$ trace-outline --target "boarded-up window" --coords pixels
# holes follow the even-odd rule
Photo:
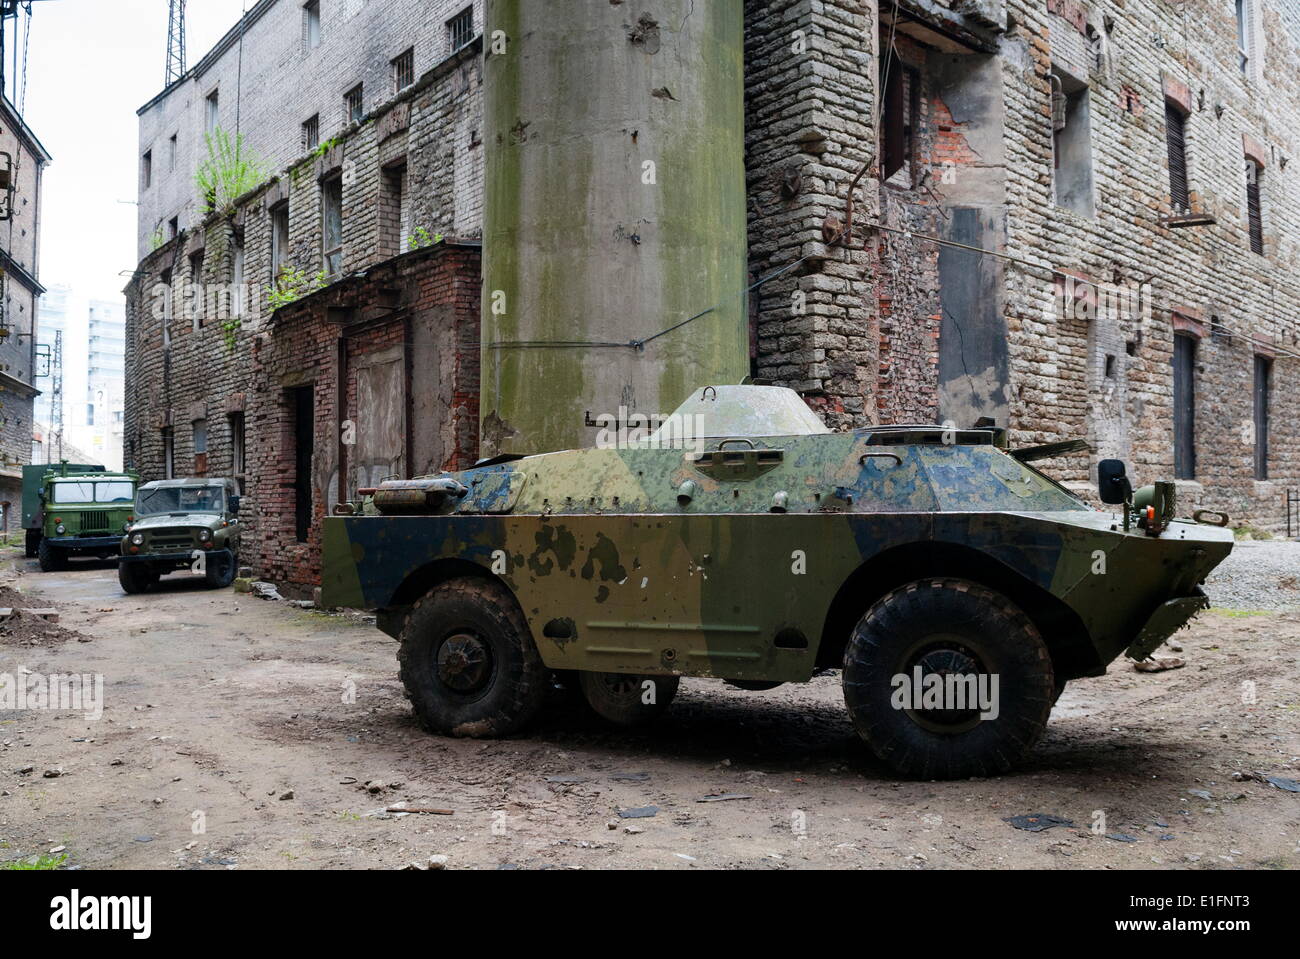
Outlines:
[[[1186,117],[1176,105],[1166,102],[1166,126],[1172,205],[1175,213],[1190,211],[1190,192],[1186,154]]]
[[[1270,401],[1272,362],[1268,357],[1256,355],[1254,361],[1254,422],[1255,444],[1255,476],[1257,480],[1267,480],[1269,476],[1269,449]]]
[[[355,484],[352,490],[377,487],[387,479],[405,477],[407,425],[407,392],[405,386],[406,365],[404,351],[397,349],[381,354],[362,358],[355,363],[355,444],[350,455],[352,476]]]
[[[1173,375],[1175,450],[1175,475],[1177,479],[1192,480],[1196,475],[1195,414],[1196,395],[1195,390],[1195,369],[1197,342],[1194,337],[1180,334],[1174,337]]]
[[[1253,253],[1264,255],[1264,241],[1262,219],[1261,194],[1261,181],[1263,173],[1262,169],[1253,161],[1247,160],[1247,207],[1250,244]]]

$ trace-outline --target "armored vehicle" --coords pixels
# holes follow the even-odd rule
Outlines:
[[[120,537],[133,519],[135,492],[139,477],[133,473],[108,473],[101,467],[76,467],[65,463],[57,467],[25,467],[24,515],[33,525],[27,532],[27,554],[37,556],[41,570],[46,572],[65,569],[72,557],[91,555],[107,560],[116,554]],[[28,483],[35,488],[34,507],[29,513]]]
[[[180,479],[154,482],[140,488],[135,505],[136,520],[120,540],[119,581],[125,593],[141,593],[156,585],[163,575],[182,570],[201,573],[212,588],[231,586],[237,571],[241,528],[239,520],[240,498],[235,481],[230,479]]]
[[[841,669],[844,699],[858,732],[876,756],[904,775],[931,778],[984,776],[1008,770],[1032,748],[1066,682],[1100,674],[1122,653],[1142,660],[1208,603],[1200,585],[1233,547],[1230,530],[1178,519],[1172,483],[1133,492],[1121,462],[1107,461],[1101,468],[1101,512],[1031,465],[1087,446],[1074,442],[1010,453],[1002,430],[902,426],[831,434],[794,392],[766,387],[721,387],[699,391],[654,432],[613,423],[597,448],[486,462],[466,472],[383,485],[324,521],[323,598],[327,605],[378,610],[378,626],[399,641],[400,674],[420,722],[432,732],[463,737],[505,736],[521,729],[537,712],[553,674],[574,678],[594,711],[618,722],[637,722],[665,710],[682,677],[712,677],[751,691],[810,680],[822,670]]]

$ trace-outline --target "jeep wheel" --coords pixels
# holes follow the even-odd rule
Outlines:
[[[843,682],[845,698],[854,726],[876,756],[905,776],[928,779],[983,777],[1007,771],[1027,754],[1044,730],[1053,705],[1055,685],[1051,660],[1038,630],[1022,612],[1002,595],[964,580],[937,579],[910,583],[881,598],[859,622],[845,652]],[[924,689],[939,686],[930,677],[937,676],[947,688],[993,694],[987,717],[969,698],[928,701],[917,698]],[[947,681],[965,676],[962,684]]]
[[[43,572],[60,571],[67,569],[68,559],[61,551],[51,546],[47,539],[42,538],[37,549],[39,567]]]
[[[206,558],[204,575],[208,586],[215,589],[229,587],[234,581],[237,568],[237,561],[232,556],[224,554],[208,554]]]
[[[528,723],[540,709],[550,685],[550,676],[536,648],[527,623],[513,596],[498,583],[463,577],[440,585],[420,600],[412,610],[402,632],[399,652],[400,676],[422,726],[429,731],[462,738],[492,738],[510,735]]]
[[[625,726],[635,726],[654,720],[666,712],[676,695],[680,680],[675,676],[657,676],[580,672],[579,683],[587,703],[594,712],[608,721]]]
[[[135,594],[147,592],[152,585],[157,581],[147,566],[137,563],[125,563],[119,562],[118,569],[119,583],[126,594]]]

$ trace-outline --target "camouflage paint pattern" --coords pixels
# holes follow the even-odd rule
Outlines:
[[[990,569],[1051,594],[1069,608],[1083,625],[1096,662],[1104,666],[1131,646],[1164,639],[1206,604],[1198,586],[1232,548],[1231,532],[1178,520],[1157,538],[1080,502],[1043,475],[993,445],[989,434],[931,429],[703,441],[700,449],[585,449],[500,463],[454,475],[470,492],[443,515],[334,517],[324,523],[323,593],[326,604],[381,610],[380,625],[395,636],[427,578],[450,562],[466,563],[505,584],[516,595],[544,661],[550,668],[784,682],[809,680],[836,596],[864,565],[902,549],[960,547]]]

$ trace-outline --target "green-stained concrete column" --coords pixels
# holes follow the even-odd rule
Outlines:
[[[488,0],[486,39],[486,172],[483,322],[482,431],[484,456],[592,446],[598,431],[585,425],[588,418],[632,412],[669,415],[698,386],[740,383],[748,371],[744,110],[743,0],[641,0],[637,4],[563,0]],[[638,342],[715,306],[714,312],[640,349],[580,345]]]

